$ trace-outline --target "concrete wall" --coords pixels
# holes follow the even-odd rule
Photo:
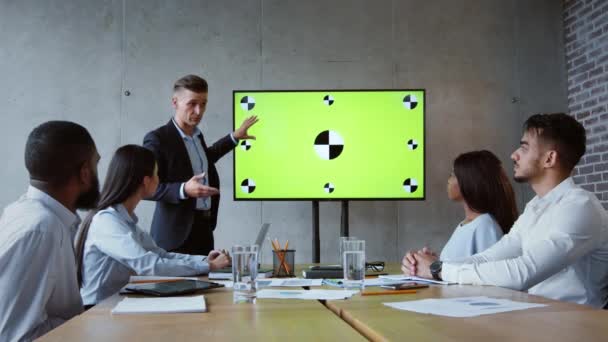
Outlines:
[[[562,6],[559,1],[543,0],[396,1],[384,0],[287,1],[283,0],[231,1],[75,1],[0,0],[0,93],[4,98],[0,136],[0,155],[5,164],[0,170],[0,206],[4,206],[24,192],[28,179],[23,163],[23,147],[27,134],[36,125],[54,117],[82,122],[92,132],[102,156],[100,175],[104,176],[110,156],[120,144],[141,143],[144,133],[166,122],[171,117],[170,96],[172,81],[189,72],[203,75],[210,83],[210,105],[201,126],[209,143],[231,130],[231,93],[233,89],[363,88],[425,88],[427,92],[427,200],[423,202],[351,202],[351,235],[366,239],[368,259],[399,260],[405,250],[427,244],[439,250],[463,215],[460,206],[446,199],[445,186],[453,158],[463,151],[486,148],[496,152],[511,172],[509,156],[518,143],[522,121],[533,112],[567,110],[562,31]],[[223,194],[216,240],[219,247],[253,240],[261,222],[272,222],[270,236],[286,240],[297,249],[297,262],[311,261],[311,204],[307,202],[232,202],[232,155],[218,162]],[[335,261],[340,216],[338,203],[321,203],[322,261]],[[152,203],[143,203],[138,209],[143,229],[148,229],[153,208]],[[529,199],[530,191],[517,185],[520,204]],[[271,260],[267,250],[262,258]]]

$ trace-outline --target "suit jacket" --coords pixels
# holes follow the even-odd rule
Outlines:
[[[147,200],[157,201],[150,232],[157,245],[167,250],[172,250],[182,245],[189,235],[192,228],[193,218],[196,207],[196,198],[180,199],[180,188],[182,183],[186,182],[194,175],[191,163],[184,142],[172,120],[166,124],[146,134],[143,144],[155,154],[158,166],[159,185],[154,195]],[[216,142],[208,148],[203,137],[200,137],[208,162],[208,169],[207,174],[210,187],[220,188],[219,176],[214,164],[223,156],[236,147],[231,137],[227,135]],[[220,196],[212,196],[211,203],[211,219],[210,228],[215,229],[217,218]]]

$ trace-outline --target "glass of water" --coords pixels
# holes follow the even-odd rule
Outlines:
[[[364,288],[365,270],[365,240],[347,240],[343,242],[343,264],[342,262],[344,276],[343,283],[345,289],[354,290],[361,290]]]
[[[358,238],[350,236],[342,236],[340,237],[339,238],[339,252],[337,262],[339,264],[343,264],[343,251],[344,251],[343,247],[343,243],[346,241],[354,240],[358,240]]]
[[[256,298],[256,282],[258,267],[258,245],[243,246],[237,245],[232,247],[232,272],[234,284],[233,286],[235,302],[243,300],[252,299]]]

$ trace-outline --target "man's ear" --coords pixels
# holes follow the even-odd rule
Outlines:
[[[549,150],[545,152],[543,159],[543,166],[546,168],[553,168],[557,166],[558,156],[558,155],[557,151],[553,150]]]
[[[171,99],[172,106],[175,110],[177,107],[177,102],[178,100],[176,96],[174,94]]]

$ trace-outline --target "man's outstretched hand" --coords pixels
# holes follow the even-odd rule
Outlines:
[[[204,185],[199,182],[205,177],[205,172],[198,175],[194,175],[191,179],[187,181],[184,187],[184,191],[188,197],[193,198],[205,197],[214,196],[219,194],[219,190],[216,188]]]
[[[247,118],[246,118],[238,129],[234,131],[233,135],[235,139],[240,140],[246,139],[250,139],[255,140],[255,136],[252,136],[248,134],[248,129],[252,126],[259,121],[258,117],[254,115]]]

